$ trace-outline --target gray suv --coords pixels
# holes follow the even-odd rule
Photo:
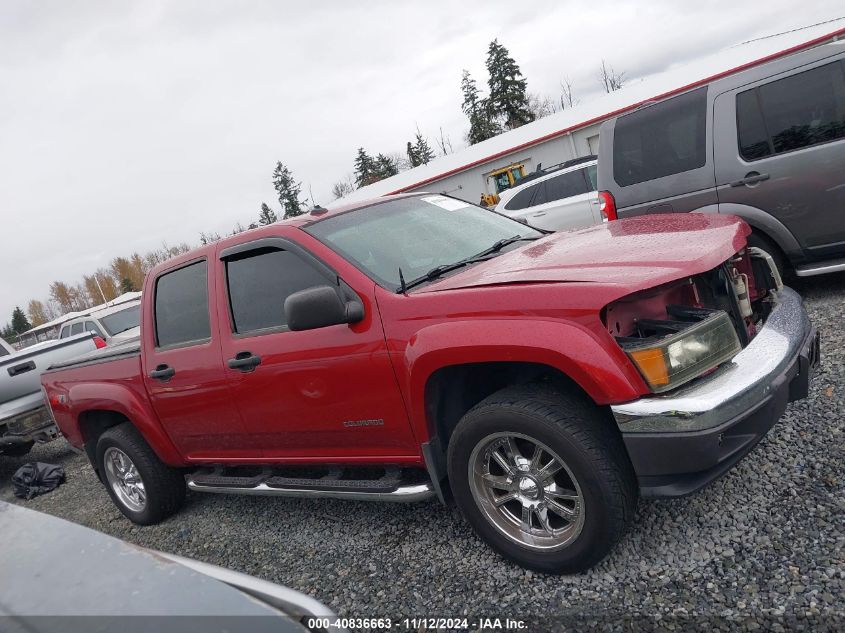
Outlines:
[[[606,121],[601,128],[598,176],[601,206],[620,217],[643,214],[691,211],[741,215],[753,228],[750,244],[768,251],[782,269],[786,264],[800,277],[845,270],[845,42],[835,42],[777,59]]]

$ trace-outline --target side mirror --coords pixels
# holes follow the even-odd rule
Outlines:
[[[349,301],[344,303],[339,296],[337,290],[327,285],[321,285],[299,291],[288,296],[284,303],[284,311],[289,330],[296,331],[315,329],[343,323],[354,323],[364,319],[363,305],[358,301]]]

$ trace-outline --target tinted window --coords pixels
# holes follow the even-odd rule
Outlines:
[[[545,185],[547,201],[551,202],[578,195],[589,192],[589,189],[583,171],[579,169],[550,179],[545,181]]]
[[[748,160],[785,152],[845,137],[845,76],[842,63],[835,62],[769,83],[737,95],[737,120],[741,155]]]
[[[2,345],[0,345],[0,357],[4,356],[9,354],[8,350]]]
[[[518,193],[505,205],[505,209],[510,211],[519,210],[529,207],[531,204],[531,200],[534,194],[537,189],[537,185],[527,187]]]
[[[226,266],[231,312],[235,332],[241,333],[286,326],[284,311],[284,302],[289,295],[304,289],[329,283],[327,279],[299,257],[289,251],[277,250],[250,251],[246,256],[228,260]]]
[[[104,334],[100,330],[95,323],[90,321],[86,321],[84,325],[85,331],[92,332],[101,337],[101,338],[105,338]]]
[[[756,90],[750,90],[737,95],[737,117],[738,139],[741,156],[747,160],[754,160],[771,154],[772,152],[762,115],[758,105]]]
[[[71,335],[76,335],[82,333],[83,329],[83,322],[79,322],[71,325]]]
[[[161,347],[195,341],[200,341],[210,338],[210,330],[208,310],[207,277],[207,263],[202,261],[163,275],[157,280],[155,292],[155,320],[157,345]]]
[[[619,185],[626,186],[702,167],[706,161],[706,114],[707,86],[620,117],[615,124],[613,155],[614,178]]]
[[[68,337],[70,334],[70,326],[66,326],[62,328],[59,339],[60,338],[61,339]]]

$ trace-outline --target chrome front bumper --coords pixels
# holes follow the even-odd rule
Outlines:
[[[649,497],[670,497],[690,494],[726,473],[760,441],[783,413],[788,403],[807,396],[811,376],[819,361],[819,339],[807,316],[800,297],[788,287],[775,294],[776,303],[765,324],[746,348],[714,372],[667,394],[647,397],[612,408],[630,459],[638,478],[641,495]]]
[[[777,378],[783,374],[796,362],[814,331],[800,297],[795,291],[785,287],[775,296],[777,302],[765,324],[747,347],[713,373],[665,395],[646,397],[627,403],[610,407],[622,433],[684,432],[697,431],[720,426],[755,408],[770,396]],[[813,358],[809,359],[812,367],[818,360],[818,346],[811,342]]]

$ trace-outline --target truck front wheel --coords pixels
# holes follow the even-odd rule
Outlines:
[[[541,384],[507,388],[480,402],[461,419],[450,440],[448,458],[449,478],[456,502],[476,533],[499,553],[525,567],[548,573],[571,573],[586,570],[602,559],[622,536],[633,517],[638,492],[635,476],[620,439],[602,410],[578,394],[561,393]]]
[[[134,426],[129,421],[104,431],[97,444],[97,465],[110,497],[123,514],[136,524],[145,525],[155,524],[175,513],[183,504],[185,497],[185,482],[182,473],[161,462]]]

